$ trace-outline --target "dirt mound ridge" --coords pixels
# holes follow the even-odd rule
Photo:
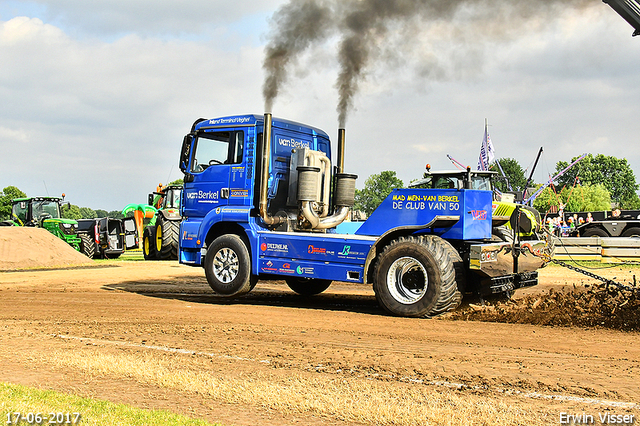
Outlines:
[[[51,268],[85,266],[91,265],[95,262],[76,250],[69,245],[46,230],[41,228],[19,227],[0,227],[0,271],[28,269],[35,268]]]
[[[555,326],[597,327],[629,331],[640,331],[640,289],[629,286],[622,288],[601,283],[571,290],[555,291],[551,289],[548,294],[530,295],[523,298],[504,302],[498,302],[482,306],[471,304],[450,314],[452,319]]]

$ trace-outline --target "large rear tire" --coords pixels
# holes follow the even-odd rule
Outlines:
[[[143,234],[143,244],[142,246],[144,258],[146,260],[156,260],[155,235],[155,227],[149,226],[144,229]]]
[[[640,237],[640,228],[638,227],[631,227],[624,231],[622,235],[624,237]]]
[[[251,265],[249,252],[244,242],[240,236],[232,234],[217,237],[207,249],[204,265],[205,272],[208,283],[214,292],[223,296],[237,296],[250,292],[258,278],[251,274]]]
[[[157,216],[156,236],[155,240],[156,244],[157,257],[160,259],[167,259],[178,260],[178,246],[179,222],[165,219],[161,214]]]
[[[454,280],[449,279],[443,280],[439,299],[435,308],[428,314],[431,316],[437,316],[457,308],[461,303],[463,298],[463,294],[466,290],[467,282],[465,265],[458,251],[446,240],[436,237],[422,237],[425,238],[438,238],[437,244],[441,244],[448,253],[454,269]]]
[[[593,227],[588,229],[583,232],[581,236],[584,237],[590,237],[594,236],[605,237],[609,237],[609,236],[606,231],[602,230],[603,229]]]
[[[310,278],[292,277],[288,277],[285,281],[291,290],[301,295],[307,296],[320,294],[321,293],[328,289],[332,282],[331,280],[315,279]]]
[[[80,247],[80,251],[88,257],[93,259],[96,255],[96,243],[93,237],[88,234],[81,233],[79,236],[81,240]]]
[[[455,267],[450,257],[448,248],[443,244],[441,238],[433,236],[411,236],[399,238],[391,243],[383,250],[377,263],[373,287],[379,304],[387,311],[397,316],[414,317],[420,317],[440,314],[448,310],[454,303],[451,294],[451,289],[455,287],[454,294],[457,289]]]

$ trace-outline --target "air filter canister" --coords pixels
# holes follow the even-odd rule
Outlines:
[[[319,167],[309,166],[297,166],[298,176],[298,201],[311,201],[309,202],[317,201],[319,174],[321,170]]]
[[[355,200],[355,183],[358,175],[344,173],[340,173],[335,175],[336,180],[335,197],[335,206],[342,206],[353,207]]]

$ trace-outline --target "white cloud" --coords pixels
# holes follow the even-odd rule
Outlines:
[[[233,52],[210,43],[145,39],[131,35],[110,43],[97,40],[75,41],[60,30],[39,20],[19,17],[2,24],[0,35],[0,59],[6,70],[0,77],[0,115],[3,126],[0,135],[0,146],[12,153],[11,158],[3,156],[0,180],[5,186],[12,184],[33,195],[40,193],[45,179],[49,190],[57,186],[68,194],[72,202],[97,208],[114,209],[127,200],[139,201],[173,170],[171,179],[179,178],[176,155],[183,135],[187,133],[193,121],[200,116],[229,114],[242,110],[260,110],[262,103],[260,95],[261,69],[255,66],[261,61],[261,49],[243,48]]]

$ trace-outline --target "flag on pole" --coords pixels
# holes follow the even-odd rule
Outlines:
[[[485,120],[485,130],[478,163],[478,170],[485,171],[489,170],[489,164],[494,160],[495,156],[495,152],[488,131],[488,125]]]

